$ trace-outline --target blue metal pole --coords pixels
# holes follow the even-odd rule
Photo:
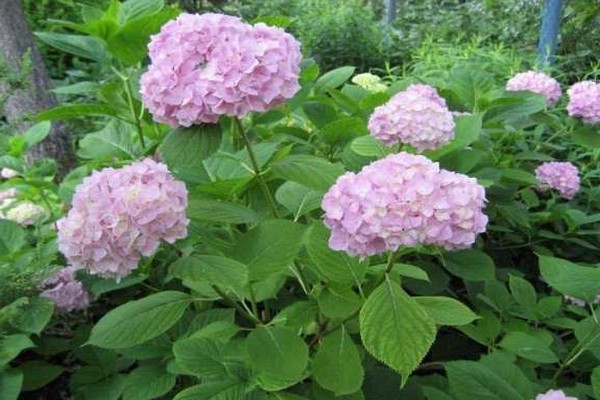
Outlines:
[[[384,21],[388,26],[392,25],[396,17],[396,0],[385,0],[385,12]]]
[[[538,53],[537,62],[538,66],[542,67],[550,65],[554,62],[554,57],[556,49],[563,4],[563,0],[545,0],[543,16],[538,47]]]

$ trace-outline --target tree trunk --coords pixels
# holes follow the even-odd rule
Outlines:
[[[58,101],[50,91],[51,83],[44,66],[43,60],[35,43],[33,35],[27,23],[20,0],[0,0],[0,59],[6,63],[7,67],[15,71],[20,70],[22,57],[29,52],[31,59],[32,68],[27,79],[28,83],[25,88],[8,92],[8,99],[4,106],[4,114],[8,122],[19,132],[23,132],[34,124],[30,116],[41,110],[56,106]],[[43,157],[54,158],[58,164],[59,172],[63,173],[73,166],[75,159],[70,139],[64,124],[55,122],[49,135],[43,142],[31,149],[29,156],[30,161]],[[11,89],[0,77],[0,95]]]

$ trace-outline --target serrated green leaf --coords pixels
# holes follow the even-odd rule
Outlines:
[[[64,370],[64,368],[60,366],[50,364],[44,361],[38,360],[34,360],[23,363],[18,367],[23,373],[23,382],[22,391],[30,391],[38,389],[46,385],[56,379]]]
[[[196,282],[206,282],[212,285],[218,285],[221,289],[232,288],[238,290],[242,290],[248,282],[249,275],[247,266],[230,258],[220,256],[206,255],[197,255],[193,256],[181,257],[171,265],[170,270],[171,274],[176,277],[185,281]]]
[[[451,325],[449,326],[465,325],[470,323],[479,317],[466,306],[457,300],[448,297],[436,296],[429,297],[424,296],[420,297],[414,297],[414,299],[438,325]]]
[[[174,386],[176,382],[176,376],[168,373],[163,365],[153,365],[141,366],[131,371],[125,379],[125,384],[123,392],[123,400],[149,400],[158,398],[168,393]]]
[[[340,86],[348,80],[355,72],[356,68],[351,66],[344,66],[333,70],[329,71],[321,76],[315,83],[314,88],[315,91],[318,92],[333,88]]]
[[[296,182],[309,188],[317,190],[326,190],[333,185],[337,178],[345,172],[341,165],[331,163],[319,157],[307,155],[291,155],[272,164],[271,168],[274,175],[283,179]]]
[[[203,197],[192,195],[189,196],[186,213],[189,218],[193,220],[237,224],[257,223],[262,217],[254,211],[240,204],[210,199]]]
[[[559,361],[559,359],[551,349],[536,337],[522,332],[508,332],[499,344],[500,347],[518,356],[535,362],[544,364],[549,363],[554,363]]]
[[[402,375],[404,382],[417,367],[429,350],[435,339],[436,329],[434,321],[419,305],[415,300],[408,296],[400,286],[388,277],[368,298],[360,313],[360,328],[363,344],[369,353]]]
[[[139,344],[158,336],[167,330],[177,322],[191,302],[189,295],[175,291],[165,291],[151,295],[139,300],[134,300],[112,310],[98,321],[92,330],[88,343],[102,348],[113,349],[124,348]]]
[[[0,372],[0,398],[3,400],[17,400],[20,392],[23,379],[23,376],[21,371],[17,369],[6,369]]]
[[[562,294],[582,299],[588,302],[593,302],[597,295],[600,294],[600,268],[584,267],[563,259],[542,255],[538,255],[539,261],[540,271],[545,281],[552,287]]]
[[[451,394],[461,400],[471,399],[484,400],[531,400],[524,397],[520,394],[510,385],[485,365],[472,361],[453,361],[445,364]]]
[[[495,275],[495,268],[493,260],[486,254],[478,250],[465,250],[461,251],[444,254],[445,263],[442,265],[453,274],[467,281],[484,281],[494,279]]]
[[[46,32],[35,32],[36,37],[47,44],[60,50],[81,57],[100,62],[106,62],[110,60],[110,55],[107,51],[105,42],[98,38],[89,36],[66,34]]]

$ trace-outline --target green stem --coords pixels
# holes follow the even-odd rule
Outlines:
[[[133,99],[133,95],[129,77],[122,77],[124,82],[125,90],[127,97],[131,113],[134,118],[136,128],[141,145],[144,152],[146,149],[145,141],[142,129],[140,117],[135,110]]]
[[[262,323],[258,317],[250,313],[242,307],[236,302],[232,299],[222,290],[216,285],[211,285],[212,289],[227,303],[232,306],[245,317],[249,320],[257,325],[262,325]]]
[[[260,168],[253,150],[250,140],[239,119],[234,119],[237,129],[239,133],[243,139],[256,177],[263,193],[272,210],[275,217],[278,218],[278,213],[276,204],[274,199],[261,172]]]
[[[249,283],[249,291],[252,309],[252,311],[255,316],[259,316],[260,315],[258,309],[255,292],[252,284],[253,283]]]

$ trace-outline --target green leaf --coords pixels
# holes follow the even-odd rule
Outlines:
[[[512,353],[518,356],[541,364],[558,362],[560,360],[553,351],[544,343],[534,336],[532,336],[522,332],[508,332],[499,344],[499,346]]]
[[[314,357],[312,365],[313,376],[319,385],[328,390],[334,392],[336,396],[353,393],[357,391],[361,388],[364,377],[364,371],[361,359],[357,349],[351,338],[342,324],[340,329],[328,334],[323,340],[318,349]]]
[[[430,151],[426,153],[428,157],[434,160],[438,160],[445,156],[457,154],[458,158],[462,153],[464,148],[476,141],[479,137],[482,129],[482,114],[475,114],[467,116],[462,116],[455,118],[455,138],[450,143],[435,151]]]
[[[600,398],[600,366],[596,367],[592,370],[591,378],[591,382],[593,390],[594,395],[596,398]]]
[[[355,72],[356,68],[351,66],[344,66],[339,68],[332,70],[322,75],[315,83],[314,88],[315,92],[319,92],[323,91],[340,86],[348,80]]]
[[[235,381],[211,381],[213,382],[208,382],[188,388],[178,393],[173,400],[233,400],[246,399],[246,393],[247,389],[245,385]]]
[[[473,110],[479,102],[480,99],[487,97],[488,93],[495,87],[494,77],[489,74],[480,70],[473,69],[457,68],[452,71],[449,80],[449,89],[454,93],[465,109]]]
[[[588,126],[575,130],[571,134],[571,138],[575,143],[588,148],[593,149],[597,149],[600,145],[600,135],[595,129],[590,126]]]
[[[27,298],[22,302],[20,302],[12,309],[9,321],[11,325],[20,330],[29,333],[38,334],[43,330],[50,320],[52,316],[54,308],[54,304],[52,300],[40,297],[30,297],[32,298]]]
[[[497,375],[517,391],[523,398],[528,400],[534,398],[534,394],[532,382],[529,379],[516,363],[516,357],[509,353],[501,350],[497,350],[482,357],[480,362],[492,370]]]
[[[91,116],[114,116],[118,114],[112,106],[101,104],[73,104],[71,105],[63,105],[44,110],[37,114],[37,120],[40,121],[57,120]]]
[[[20,392],[23,379],[23,376],[21,371],[17,369],[7,369],[0,371],[0,398],[3,400],[17,400]]]
[[[311,122],[318,128],[320,128],[334,121],[338,118],[338,114],[336,108],[332,105],[327,102],[323,101],[318,101],[307,101],[302,104],[302,108],[304,112]]]
[[[90,59],[99,62],[106,62],[110,60],[110,56],[106,48],[106,43],[102,40],[95,37],[79,35],[44,32],[35,32],[36,37],[47,44],[60,50],[81,57]]]
[[[119,158],[136,159],[141,152],[141,147],[133,142],[131,126],[123,122],[117,120],[113,120],[107,124],[99,131],[87,134],[79,141],[79,149],[77,153],[80,157],[88,159],[98,159],[115,157]]]
[[[285,271],[290,264],[294,261],[302,245],[305,228],[301,224],[283,220],[271,220],[263,222],[240,237],[231,253],[233,257],[247,265],[251,281],[259,281],[273,274]]]
[[[56,379],[64,370],[64,368],[60,366],[49,364],[47,362],[39,360],[25,362],[18,367],[23,373],[23,384],[22,391],[30,391],[38,389],[46,385]]]
[[[344,319],[350,317],[358,311],[364,302],[359,295],[349,288],[345,287],[336,288],[336,287],[329,286],[319,294],[318,303],[320,309],[324,316],[331,318],[335,318]]]
[[[139,63],[146,57],[148,52],[147,47],[151,35],[156,34],[165,23],[176,16],[179,12],[174,8],[168,8],[163,11],[153,15],[141,15],[134,18],[129,18],[123,26],[119,28],[116,32],[108,37],[107,42],[108,50],[120,61],[128,65],[134,65]]]
[[[528,281],[524,279],[514,275],[509,275],[509,284],[510,290],[517,303],[522,306],[525,311],[529,313],[533,313],[536,308],[537,304],[537,294],[534,287]]]
[[[468,281],[483,281],[495,279],[495,268],[493,260],[486,254],[478,250],[465,250],[461,251],[448,253],[443,256],[445,260],[444,267],[454,275]]]
[[[308,363],[308,347],[304,341],[293,331],[286,328],[262,326],[256,329],[249,334],[246,340],[250,363],[259,371],[259,373],[278,380],[293,382],[297,382],[301,380]]]
[[[122,18],[124,22],[135,19],[140,17],[144,17],[149,16],[156,14],[163,9],[164,5],[164,0],[125,0],[121,5],[121,12]]]
[[[305,186],[291,181],[286,182],[278,188],[275,194],[275,199],[294,215],[295,220],[301,216],[305,215],[314,210],[319,208],[323,197],[323,192],[311,189]]]
[[[125,277],[118,282],[111,278],[102,278],[95,276],[87,276],[84,282],[94,295],[98,297],[103,294],[130,287],[142,282],[148,278],[148,276],[143,274],[133,274]]]
[[[17,223],[4,219],[0,219],[0,256],[4,256],[9,255],[19,250],[25,243],[25,233],[24,229],[20,227]]]
[[[180,279],[194,283],[201,282],[206,282],[212,285],[218,285],[221,289],[228,288],[232,288],[239,291],[243,289],[248,282],[248,269],[245,265],[227,257],[208,255],[193,256],[181,257],[171,265],[170,271],[172,275]]]
[[[399,285],[388,278],[376,289],[369,296],[360,313],[360,330],[363,343],[369,353],[402,375],[404,382],[417,367],[429,350],[435,339],[436,333],[436,327],[433,320],[419,305],[416,301],[406,294]]]
[[[500,377],[491,369],[481,363],[470,361],[452,361],[445,364],[451,394],[461,400],[473,399],[482,400],[531,400],[524,397],[520,394],[510,385]]]
[[[175,291],[165,291],[151,295],[139,300],[131,301],[112,310],[98,321],[92,330],[88,343],[102,348],[115,349],[124,348],[139,344],[158,336],[175,324],[181,317],[191,301],[189,295]]]
[[[216,152],[219,148],[221,143],[222,133],[219,125],[215,124],[204,124],[195,126],[188,128],[179,128],[170,132],[164,140],[160,148],[162,156],[166,163],[172,171],[176,171],[187,168],[195,168],[201,166],[203,161]]]
[[[85,82],[78,82],[73,84],[57,87],[50,90],[57,94],[68,95],[91,94],[96,93],[103,86],[98,83],[94,82],[83,81]]]
[[[497,119],[511,122],[537,113],[546,109],[546,100],[544,96],[531,92],[508,92],[502,97],[494,100],[489,104],[488,109],[485,115],[485,120],[490,120]]]
[[[502,170],[502,180],[503,182],[519,184],[520,185],[537,185],[538,181],[534,175],[526,171],[518,169],[512,169],[506,168]]]
[[[365,261],[361,262],[356,257],[352,257],[343,252],[339,252],[329,249],[328,242],[330,231],[320,221],[312,225],[308,234],[306,246],[309,256],[313,262],[317,272],[327,280],[335,283],[359,286],[363,281],[369,263]]]
[[[51,122],[45,121],[34,125],[26,131],[23,135],[25,139],[28,149],[43,141],[47,137],[50,132],[51,126]]]
[[[291,155],[283,159],[272,164],[271,168],[274,175],[283,179],[296,182],[312,189],[319,190],[327,190],[332,186],[338,177],[344,173],[343,167],[338,164],[333,164],[319,157],[307,155]]]
[[[539,260],[540,271],[545,281],[552,287],[562,294],[582,299],[591,303],[600,292],[600,268],[584,267],[562,259],[538,254]]]
[[[176,376],[168,373],[163,365],[155,365],[140,366],[129,373],[125,380],[125,384],[123,394],[123,400],[151,400],[166,395],[174,386],[176,382]]]
[[[354,139],[350,145],[351,150],[355,153],[362,156],[369,157],[382,157],[386,155],[388,150],[387,146],[370,135],[366,135]]]
[[[366,135],[368,134],[367,126],[364,120],[360,118],[344,116],[321,127],[320,132],[326,142],[332,145],[339,144],[343,144],[356,137]]]
[[[192,194],[189,198],[186,213],[189,218],[193,220],[214,222],[223,223],[240,224],[257,223],[262,217],[254,211],[240,204],[214,200]]]
[[[401,263],[394,263],[393,272],[397,273],[402,276],[414,279],[425,281],[430,281],[429,277],[427,272],[421,268],[413,265]]]
[[[479,317],[466,306],[457,300],[452,298],[439,296],[431,297],[424,297],[415,297],[414,299],[438,325],[448,325],[452,326],[465,325],[470,323]]]
[[[173,347],[173,351],[177,364],[186,371],[199,377],[223,376],[227,376],[227,366],[224,359],[223,344],[216,340],[199,337],[193,337],[191,338],[183,339],[176,342]]]
[[[35,347],[34,343],[30,340],[28,336],[21,334],[14,334],[12,335],[4,336],[0,341],[0,368],[7,364],[20,354],[24,350],[30,348]]]
[[[86,386],[83,391],[85,400],[119,400],[123,391],[125,382],[122,375],[112,375],[112,376],[99,382],[95,382]]]

